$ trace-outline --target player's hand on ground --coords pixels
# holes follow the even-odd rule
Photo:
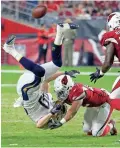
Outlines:
[[[56,122],[58,123],[54,123],[49,126],[50,129],[54,129],[58,128],[62,126],[62,123],[60,122]]]
[[[100,78],[104,76],[103,72],[102,74],[100,70],[100,68],[99,70],[96,66],[96,72],[95,72],[91,74],[90,75],[90,79],[92,83],[92,80],[95,84],[96,82],[99,78]]]
[[[51,114],[55,115],[56,114],[60,112],[61,110],[61,106],[62,108],[61,104],[55,104],[55,105],[51,110]]]
[[[73,70],[69,71],[65,71],[65,75],[69,75],[71,77],[76,78],[76,74],[77,75],[81,73],[77,70]]]

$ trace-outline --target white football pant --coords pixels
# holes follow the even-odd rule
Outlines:
[[[94,108],[88,107],[86,110],[84,114],[84,118],[83,131],[87,133],[90,132],[92,132],[93,137],[94,136],[98,136],[98,137],[102,135],[106,126],[110,119],[111,113],[112,115],[112,110],[109,104],[107,103],[105,103],[99,107],[92,107]]]

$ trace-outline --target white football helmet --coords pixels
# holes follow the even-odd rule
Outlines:
[[[112,13],[108,16],[107,20],[107,24],[109,28],[110,31],[115,30],[115,29],[120,27],[120,12],[115,12],[113,13]]]
[[[54,90],[58,98],[58,99],[62,100],[66,100],[68,96],[69,92],[69,90],[73,87],[74,83],[72,79],[69,75],[62,75],[58,77],[57,77],[54,82]]]

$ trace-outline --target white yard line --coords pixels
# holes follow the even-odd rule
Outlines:
[[[1,73],[22,73],[26,71],[23,70],[1,70]]]
[[[1,87],[16,87],[17,84],[1,84]]]
[[[25,71],[21,70],[1,70],[1,73],[22,73]],[[120,73],[113,72],[109,72],[104,75],[109,76],[119,76],[120,74]],[[1,87],[16,87],[17,84],[1,84]],[[80,72],[79,76],[80,75],[83,75],[81,76],[88,75],[89,75],[93,72]]]
[[[21,73],[25,72],[25,70],[1,70],[1,73]],[[116,72],[109,72],[105,74],[108,76],[115,76],[120,75],[120,73]],[[79,76],[80,75],[88,75],[94,72],[80,72]]]
[[[25,123],[32,123],[32,121],[25,121],[24,119],[22,120],[1,120],[1,122],[6,123],[16,123],[20,122]]]

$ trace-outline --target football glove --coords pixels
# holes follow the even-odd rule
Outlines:
[[[55,114],[60,112],[61,111],[61,107],[63,107],[59,104],[55,104],[55,106],[51,109],[50,113],[51,111],[51,114],[55,115]]]
[[[90,75],[90,79],[92,83],[92,80],[95,84],[96,82],[96,81],[100,78],[104,76],[104,73],[101,72],[100,69],[99,70],[96,66],[96,72],[91,74]]]
[[[63,124],[60,122],[56,122],[58,123],[54,123],[49,126],[50,129],[55,129],[61,127]]]
[[[80,72],[76,70],[73,70],[69,71],[65,71],[65,75],[69,75],[71,77],[76,78],[76,75],[80,74]]]

